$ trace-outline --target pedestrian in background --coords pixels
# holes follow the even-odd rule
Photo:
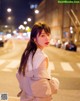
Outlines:
[[[20,101],[51,101],[52,97],[53,94],[56,93],[59,87],[59,81],[55,78],[51,79],[50,75],[49,75],[47,70],[48,68],[48,59],[47,55],[43,52],[43,49],[49,45],[51,30],[50,32],[50,27],[43,23],[36,23],[35,25],[34,23],[33,29],[32,27],[30,39],[27,45],[27,47],[24,52],[22,56],[20,65],[18,71],[16,75],[18,80],[21,91],[18,95],[20,95]]]

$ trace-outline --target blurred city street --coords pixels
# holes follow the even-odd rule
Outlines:
[[[49,58],[49,70],[51,74],[52,77],[57,77],[59,79],[60,83],[60,88],[58,92],[58,93],[53,96],[53,101],[79,101],[80,99],[80,51],[78,50],[77,52],[67,51],[60,48],[57,48],[53,46],[49,46],[44,50],[48,56]],[[7,101],[19,101],[19,98],[17,98],[17,94],[19,91],[19,86],[17,81],[16,76],[17,69],[19,65],[21,56],[27,44],[27,40],[11,39],[4,44],[4,47],[0,47],[0,93],[7,93],[8,95],[9,100]]]
[[[80,101],[80,9],[80,0],[0,0],[0,97],[0,99],[2,94],[3,98],[8,97],[8,101],[20,101],[20,97],[17,97],[17,93],[20,91],[17,79],[16,78],[16,73],[18,69],[23,51],[24,51],[27,45],[28,40],[30,39],[31,31],[32,28],[35,23],[39,22],[43,22],[49,25],[51,32],[50,46],[45,49],[44,50],[47,55],[48,55],[49,59],[49,65],[48,72],[50,73],[51,77],[55,77],[59,79],[60,83],[60,87],[58,93],[53,95],[53,100],[51,101]],[[2,101],[5,99],[1,100],[1,98],[0,101]]]

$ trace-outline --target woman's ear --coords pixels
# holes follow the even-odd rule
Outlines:
[[[33,42],[36,42],[36,38],[32,39],[35,41]]]

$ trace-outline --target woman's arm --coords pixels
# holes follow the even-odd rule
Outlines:
[[[39,66],[40,67],[45,67],[47,70],[48,66],[48,58],[46,57],[41,63]]]

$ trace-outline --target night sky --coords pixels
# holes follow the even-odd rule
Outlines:
[[[30,9],[30,4],[35,4],[35,3],[39,4],[42,0],[0,0],[0,13],[1,11],[0,16],[0,20],[4,23],[2,24],[7,24],[6,17],[11,15],[12,17],[13,15],[14,19],[13,24],[16,25],[22,24],[23,22],[24,21],[30,16],[33,10]],[[7,9],[6,11],[7,8],[12,8],[12,10],[11,14],[7,13]]]

